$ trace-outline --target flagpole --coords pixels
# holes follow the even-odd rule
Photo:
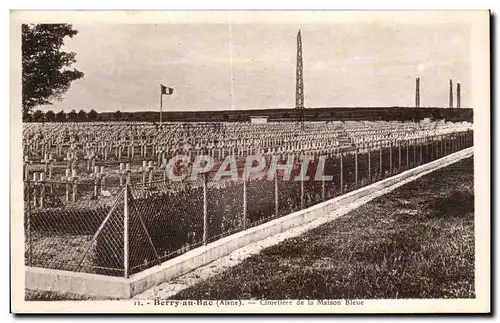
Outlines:
[[[161,126],[162,122],[162,98],[163,94],[161,90],[160,93],[160,122],[159,122]]]

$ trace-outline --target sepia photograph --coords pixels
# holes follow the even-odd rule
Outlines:
[[[490,313],[490,13],[486,10],[457,11],[11,11],[11,194],[12,312],[19,313],[94,312],[135,313]]]

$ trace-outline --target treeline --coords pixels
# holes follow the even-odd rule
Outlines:
[[[398,107],[352,108],[344,108],[340,107],[326,108],[306,108],[303,113],[304,121],[339,121],[354,120],[377,121],[418,121],[427,118],[432,120],[467,121],[473,121],[473,109],[421,108]],[[262,109],[258,110],[207,111],[171,111],[163,113],[163,121],[180,122],[249,122],[252,116],[267,116],[269,121],[300,121],[300,115],[296,109]],[[132,112],[105,112],[99,113],[92,109],[88,112],[81,110],[77,113],[74,109],[68,113],[61,111],[57,113],[50,111],[44,112],[37,110],[32,113],[23,115],[23,122],[63,122],[128,121],[157,122],[161,119],[159,112],[152,111]]]
[[[55,113],[54,111],[50,110],[44,113],[43,111],[37,110],[32,113],[23,114],[23,122],[84,122],[107,121],[146,121],[141,119],[133,117],[135,113],[123,113],[119,110],[113,113],[105,112],[107,113],[99,113],[93,109],[88,112],[82,109],[78,113],[74,109],[67,113],[62,111]]]

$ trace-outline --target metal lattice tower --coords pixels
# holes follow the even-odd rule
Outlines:
[[[420,108],[420,78],[416,78],[416,84],[415,101],[415,106],[416,108]]]
[[[302,128],[304,127],[304,100],[303,77],[303,70],[302,47],[301,32],[299,29],[297,36],[297,55],[296,78],[296,106],[297,114],[299,115]]]

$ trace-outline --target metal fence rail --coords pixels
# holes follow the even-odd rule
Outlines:
[[[45,173],[33,173],[25,183],[24,195],[25,205],[25,264],[31,266],[127,277],[182,254],[190,250],[234,233],[308,207],[417,166],[424,164],[473,145],[473,131],[468,131],[440,136],[391,142],[378,146],[365,145],[351,150],[324,155],[324,176],[331,176],[332,180],[315,180],[316,171],[320,164],[320,155],[313,156],[306,174],[310,179],[301,178],[300,166],[292,168],[291,180],[284,180],[284,170],[278,170],[274,176],[241,176],[236,180],[227,177],[217,181],[213,180],[214,173],[202,173],[196,179],[177,182],[157,178],[132,185],[127,181],[120,185],[100,185],[99,181],[78,182],[73,180],[61,182],[46,178]],[[302,156],[293,156],[296,165]],[[287,156],[283,155],[281,161],[286,162]]]

